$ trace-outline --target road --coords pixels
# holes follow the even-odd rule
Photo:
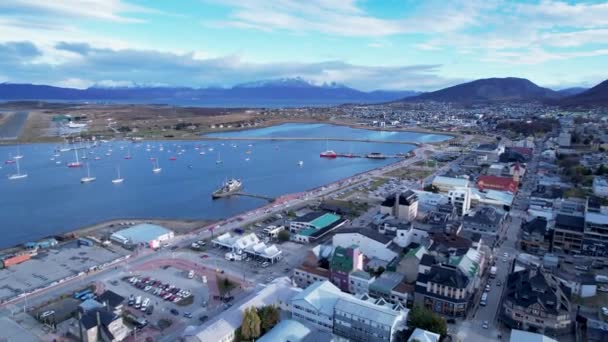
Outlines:
[[[513,206],[506,220],[506,228],[501,236],[498,244],[493,250],[492,257],[497,267],[497,274],[495,279],[491,280],[491,288],[487,300],[487,306],[479,306],[478,300],[473,304],[476,306],[470,319],[457,325],[458,337],[464,341],[482,339],[501,340],[497,337],[502,336],[502,340],[508,340],[508,330],[503,328],[499,320],[501,298],[505,289],[507,277],[511,272],[513,260],[519,252],[517,242],[522,221],[526,218],[527,199],[534,186],[536,179],[535,175],[539,156],[538,147],[532,159],[528,164],[528,168],[522,182],[521,190],[516,195],[513,202]],[[488,321],[488,330],[482,327],[484,321]],[[503,284],[497,287],[499,281]]]

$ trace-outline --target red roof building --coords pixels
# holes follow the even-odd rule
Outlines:
[[[491,190],[508,191],[512,193],[516,193],[518,188],[518,182],[511,178],[494,176],[484,175],[479,177],[477,181],[477,185],[480,190],[491,189]]]

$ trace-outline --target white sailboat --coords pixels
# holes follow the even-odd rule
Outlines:
[[[298,166],[301,166],[299,167],[303,166],[304,163],[301,159],[298,163]]]
[[[88,163],[86,164],[87,168],[87,176],[81,178],[81,183],[87,183],[92,182],[96,180],[96,177],[92,177],[90,174],[90,168]]]
[[[21,147],[17,146],[17,153],[14,157],[15,160],[22,159],[23,157],[23,156],[20,152],[20,148]]]
[[[218,151],[218,159],[216,160],[216,164],[221,164],[222,162],[220,153]]]
[[[155,162],[155,167],[152,169],[153,173],[160,173],[162,169],[163,168],[160,168],[158,163],[158,159],[156,159]]]
[[[120,173],[120,168],[117,168],[117,178],[112,180],[112,183],[117,184],[122,183],[124,180],[124,178],[121,178]]]
[[[75,162],[68,163],[67,167],[74,168],[81,167],[82,165],[83,164],[79,161],[78,150],[76,149],[74,149],[75,155]]]
[[[9,176],[9,180],[14,180],[26,178],[28,176],[27,174],[23,174],[20,172],[20,168],[19,159],[16,158],[15,161],[16,161],[17,173]]]

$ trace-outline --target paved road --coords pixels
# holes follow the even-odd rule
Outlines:
[[[27,112],[16,112],[9,117],[6,122],[0,125],[0,140],[12,140],[17,139],[20,135],[27,120],[29,113]]]

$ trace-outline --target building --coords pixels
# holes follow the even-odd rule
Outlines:
[[[553,231],[552,247],[552,251],[570,254],[580,254],[582,250],[582,246],[584,235],[585,221],[584,217],[564,214],[557,214]]]
[[[437,188],[440,192],[444,193],[448,193],[451,189],[458,188],[465,188],[469,187],[470,183],[468,179],[461,178],[457,178],[441,176],[435,176],[432,182],[432,185]]]
[[[406,307],[408,300],[412,300],[410,292],[407,287],[400,286],[404,283],[404,275],[396,272],[385,271],[370,284],[369,289],[369,296],[376,298],[381,298],[387,302],[394,304],[401,304]]]
[[[559,134],[558,139],[558,145],[561,147],[569,147],[571,144],[571,139],[572,141],[571,134],[566,132],[563,132]]]
[[[488,175],[498,176],[502,176],[505,170],[505,165],[501,163],[494,163],[489,166],[487,172]]]
[[[338,215],[330,213],[314,212],[293,220],[290,224],[291,240],[302,243],[309,243],[323,236],[332,230],[339,227],[344,224],[345,221]]]
[[[415,220],[418,212],[418,198],[416,193],[411,190],[407,190],[406,192],[398,194],[394,194],[386,198],[381,204],[381,213],[391,215],[399,219],[410,221]]]
[[[547,220],[543,217],[535,217],[530,221],[521,223],[521,236],[520,243],[522,250],[528,253],[539,254],[545,254],[550,252],[551,248],[551,239],[552,235],[547,226]]]
[[[322,281],[329,280],[331,276],[331,273],[329,269],[322,268],[318,266],[303,264],[294,270],[294,274],[293,278],[296,285],[301,288],[305,288],[309,286],[318,281]]]
[[[361,299],[351,296],[344,296],[336,302],[334,309],[334,323],[333,334],[337,337],[335,341],[370,342],[388,342],[395,341],[397,333],[406,327],[407,312],[403,308],[395,310],[392,306],[386,305],[379,305],[373,302]]]
[[[369,228],[359,228],[353,227],[351,228],[343,228],[336,232],[332,239],[332,243],[334,247],[340,247],[347,248],[353,246],[353,245],[358,247],[362,254],[371,259],[378,259],[386,262],[390,262],[395,259],[398,255],[395,251],[391,249],[392,239]]]
[[[145,223],[146,224],[139,224],[126,229],[120,230],[112,234],[110,238],[113,241],[123,245],[146,245],[152,248],[158,248],[161,242],[168,241],[174,237],[174,233],[170,230],[158,225],[149,224]]]
[[[275,305],[283,311],[291,312],[291,299],[302,291],[296,288],[291,285],[291,281],[286,277],[276,279],[269,284],[263,286],[259,285],[254,292],[237,304],[218,314],[213,317],[205,323],[199,326],[190,326],[186,328],[182,334],[181,340],[188,342],[206,342],[210,341],[225,342],[230,342],[234,341],[236,330],[241,326],[244,310],[253,307],[257,308],[269,305]]]
[[[555,336],[569,333],[572,323],[570,297],[570,289],[561,284],[553,275],[534,269],[526,269],[508,274],[501,312],[501,320],[512,329],[531,330],[544,334]]]
[[[464,216],[462,221],[463,223],[463,230],[468,231],[477,232],[477,233],[495,236],[499,234],[502,229],[506,213],[502,210],[491,207],[481,207],[474,212],[472,216]]]
[[[481,144],[470,151],[476,154],[478,158],[478,163],[482,160],[481,164],[490,163],[498,161],[501,154],[505,153],[505,146],[501,144]]]
[[[594,194],[597,196],[604,197],[608,197],[608,179],[601,177],[595,176],[593,179],[592,189]]]
[[[267,245],[263,242],[260,241],[256,234],[250,233],[242,236],[238,235],[233,237],[230,233],[225,233],[212,240],[213,245],[229,249],[232,252],[239,255],[246,255],[253,258],[262,259],[267,261],[273,263],[281,259],[282,255],[282,251],[275,245]]]
[[[268,332],[259,338],[258,337],[257,342],[275,342],[279,341],[300,342],[304,342],[311,335],[312,331],[311,329],[299,322],[294,320],[286,319],[282,320],[276,325]]]
[[[467,215],[471,207],[471,188],[454,188],[448,191],[449,202],[456,208],[457,215],[462,216]]]
[[[594,198],[588,198],[585,213],[585,224],[583,241],[582,246],[582,253],[586,255],[604,257],[608,256],[608,207],[604,206],[601,206],[598,200]]]
[[[416,305],[420,305],[439,314],[451,317],[465,317],[474,290],[472,281],[458,267],[450,265],[439,264],[430,266],[422,265],[419,269],[419,276],[416,282],[415,296],[414,300]]]
[[[68,332],[79,339],[82,335],[82,341],[87,342],[108,342],[121,341],[127,338],[131,331],[125,324],[121,315],[117,315],[110,311],[108,311],[102,308],[88,311],[80,316],[80,323],[77,319],[73,319],[69,322],[65,322],[69,325]]]
[[[97,301],[109,310],[117,315],[121,314],[123,310],[123,306],[125,298],[110,290],[107,290],[97,297]]]
[[[408,342],[439,342],[440,340],[441,335],[423,329],[417,328],[413,331],[413,332],[411,336],[409,337]]]
[[[352,294],[357,295],[368,294],[369,292],[370,285],[375,281],[375,277],[365,271],[360,270],[356,270],[349,274],[349,287],[348,292]]]
[[[399,262],[397,266],[396,271],[404,276],[404,282],[411,283],[415,282],[418,276],[418,267],[422,259],[427,252],[427,250],[424,246],[416,245],[415,247],[409,248],[407,252],[404,256]]]
[[[293,297],[291,301],[292,318],[323,331],[331,332],[336,341],[394,341],[396,333],[406,328],[408,310],[399,305],[391,305],[381,301],[375,301],[364,296],[360,298],[340,291],[337,287],[328,281],[315,283]]]
[[[483,175],[478,177],[477,183],[477,187],[481,190],[487,190],[485,189],[504,191],[508,191],[512,193],[516,193],[518,189],[518,182],[512,178],[506,177],[502,177],[486,175]]]
[[[513,329],[510,337],[509,342],[558,342],[557,340],[553,339],[541,334],[525,331],[521,330]]]
[[[363,256],[358,247],[355,246],[347,248],[337,246],[330,261],[330,281],[344,292],[348,292],[350,287],[349,278],[350,273],[356,270],[363,270]]]

